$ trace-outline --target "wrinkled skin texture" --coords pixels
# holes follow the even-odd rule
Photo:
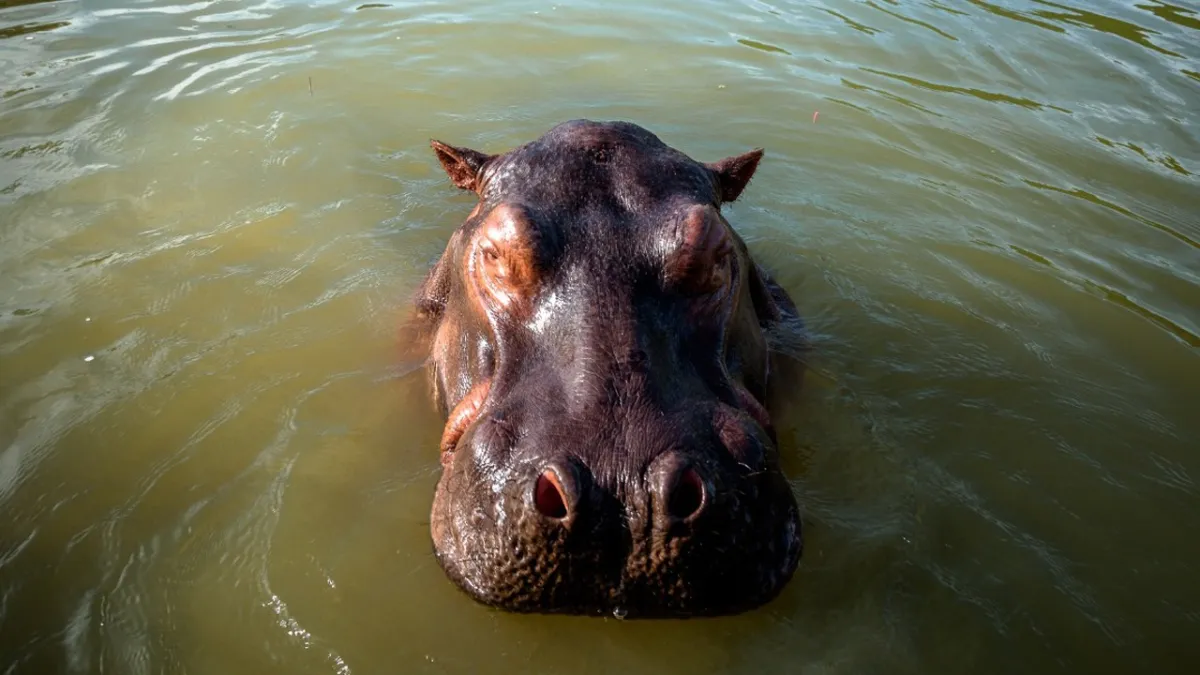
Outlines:
[[[760,163],[761,149],[709,164],[693,160],[636,125],[579,120],[559,125],[532,142],[497,156],[432,141],[434,152],[454,185],[477,194],[479,203],[453,235],[416,296],[416,322],[426,339],[433,397],[447,419],[441,447],[443,470],[432,505],[431,532],[437,558],[451,581],[481,603],[513,611],[658,617],[712,616],[746,611],[772,600],[792,576],[803,549],[798,504],[778,464],[774,433],[766,406],[772,363],[771,332],[798,325],[795,306],[755,261],[720,209],[739,197]]]

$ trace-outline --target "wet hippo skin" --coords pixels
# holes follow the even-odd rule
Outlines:
[[[739,198],[759,166],[762,149],[710,163],[697,162],[633,123],[576,120],[556,126],[540,138],[499,155],[431,141],[433,150],[453,185],[478,195],[478,203],[452,236],[417,293],[415,317],[425,344],[432,394],[446,421],[440,449],[443,469],[431,509],[431,532],[435,553],[449,580],[481,603],[512,611],[654,617],[712,616],[747,611],[772,600],[792,577],[803,550],[799,504],[780,466],[768,401],[779,370],[778,333],[800,330],[796,309],[784,290],[753,259],[721,208]],[[785,386],[794,392],[802,366],[793,363]]]

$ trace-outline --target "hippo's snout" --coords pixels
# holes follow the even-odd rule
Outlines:
[[[775,595],[792,574],[802,546],[798,508],[785,479],[769,467],[763,448],[769,441],[761,430],[735,437],[753,448],[730,447],[722,441],[717,424],[708,425],[707,433],[687,433],[697,415],[682,415],[655,427],[649,424],[631,442],[644,444],[641,452],[610,446],[608,452],[587,452],[586,433],[530,425],[510,449],[496,444],[495,421],[484,418],[451,455],[433,511],[440,563],[450,576],[480,602],[514,611],[595,614],[620,610],[631,617],[693,616],[730,613],[761,604]],[[620,460],[631,457],[647,458],[636,467]],[[745,428],[755,425],[747,414],[737,413]],[[586,417],[575,424],[586,429],[592,424]],[[505,423],[523,416],[506,412]],[[644,447],[658,441],[658,451]]]

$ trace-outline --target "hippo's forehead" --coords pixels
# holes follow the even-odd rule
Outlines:
[[[485,202],[519,201],[542,212],[565,215],[593,211],[649,216],[666,209],[675,209],[681,203],[716,203],[716,179],[709,168],[665,144],[650,132],[631,124],[576,121],[559,125],[537,140],[495,158],[486,169],[482,196]]]

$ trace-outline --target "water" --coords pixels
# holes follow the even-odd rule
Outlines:
[[[16,2],[0,4],[0,673],[378,673],[1191,672],[1200,654],[1200,120],[1200,9],[1146,0],[985,0],[762,2],[242,2]],[[805,509],[809,546],[795,581],[776,603],[747,616],[691,623],[509,616],[481,609],[450,586],[431,558],[427,527],[441,429],[395,336],[406,298],[472,202],[440,173],[426,142],[430,137],[496,152],[574,117],[634,119],[704,161],[764,146],[765,163],[730,217],[794,296],[813,329],[815,374],[781,423],[785,460]]]

